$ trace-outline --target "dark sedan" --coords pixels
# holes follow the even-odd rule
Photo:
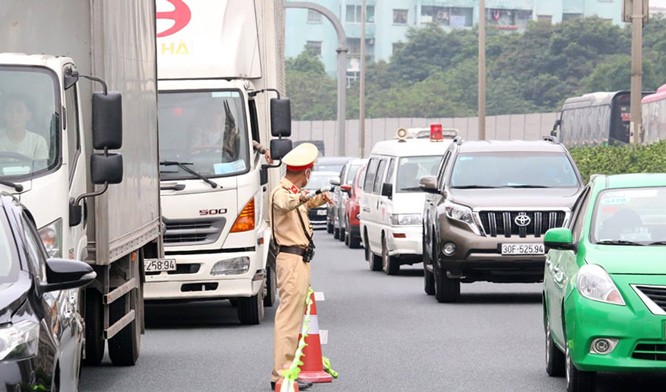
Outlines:
[[[317,190],[325,187],[330,186],[330,179],[337,177],[338,173],[330,171],[312,171],[308,184],[303,188],[309,191],[313,190]],[[309,210],[309,218],[312,225],[313,229],[325,229],[327,221],[327,204],[323,205]]]
[[[77,311],[78,289],[91,282],[96,274],[88,264],[78,261],[53,258],[49,259],[28,211],[23,208],[14,197],[1,193],[0,198],[0,383],[6,391],[77,391],[84,332],[83,320]]]

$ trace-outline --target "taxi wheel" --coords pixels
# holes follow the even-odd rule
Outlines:
[[[435,292],[435,296],[438,302],[443,303],[457,303],[460,295],[460,279],[448,278],[446,275],[446,271],[443,271],[434,264]]]
[[[388,248],[386,238],[382,236],[382,253],[381,257],[382,261],[382,268],[384,272],[388,275],[397,275],[400,269],[400,265],[398,259],[388,254]]]
[[[545,345],[546,367],[547,374],[552,377],[560,377],[564,376],[565,370],[565,356],[554,343],[551,334],[550,325],[548,320],[546,320],[545,333]]]
[[[595,372],[579,371],[571,360],[568,346],[565,355],[565,370],[567,385],[567,392],[593,392],[595,389]]]

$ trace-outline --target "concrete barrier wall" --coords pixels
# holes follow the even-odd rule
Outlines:
[[[478,140],[478,118],[473,116],[468,118],[394,118],[366,119],[365,126],[365,145],[363,156],[367,157],[376,142],[393,138],[395,131],[401,127],[409,128],[414,127],[429,127],[430,123],[438,122],[442,124],[444,128],[456,128],[464,139],[471,140]],[[506,140],[517,139],[533,140],[549,134],[559,113],[537,113],[535,114],[524,114],[493,116],[486,117],[486,139]],[[351,156],[361,156],[359,145],[359,120],[346,120],[345,135],[345,151],[338,151],[338,133],[336,121],[293,121],[292,126],[292,137],[293,141],[306,140],[323,140],[325,147],[325,155],[330,156],[346,155]]]

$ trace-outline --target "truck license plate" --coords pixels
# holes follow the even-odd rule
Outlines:
[[[514,244],[506,243],[501,245],[501,253],[504,255],[539,255],[545,253],[544,245],[540,243],[518,243]]]
[[[172,271],[176,270],[176,259],[145,259],[144,262],[144,268],[145,272],[151,272]]]

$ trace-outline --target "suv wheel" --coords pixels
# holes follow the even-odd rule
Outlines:
[[[422,254],[424,273],[424,290],[427,295],[435,295],[435,281],[433,272],[428,270],[427,266],[433,264],[426,250],[427,249],[423,249]],[[422,242],[425,246],[425,238],[423,238]]]
[[[435,296],[438,302],[443,303],[454,303],[458,301],[460,294],[460,280],[446,277],[446,271],[443,271],[435,265],[433,265],[435,282]]]
[[[382,253],[381,257],[382,263],[382,268],[384,272],[388,275],[396,275],[399,273],[400,265],[397,257],[390,256],[388,253],[388,248],[386,238],[382,236]]]

